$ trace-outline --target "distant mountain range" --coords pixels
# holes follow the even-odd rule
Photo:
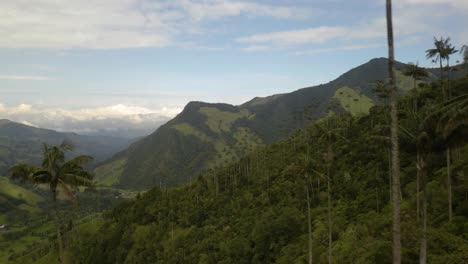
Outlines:
[[[289,93],[255,98],[239,106],[198,102],[190,102],[179,115],[158,129],[152,134],[136,142],[129,147],[98,166],[95,171],[98,179],[102,184],[118,186],[122,188],[147,188],[153,185],[174,186],[188,181],[205,170],[224,165],[237,160],[258,146],[271,143],[284,138],[313,119],[318,119],[324,116],[329,108],[334,111],[347,111],[354,115],[367,113],[377,100],[374,90],[376,81],[387,79],[387,59],[379,58],[370,61],[345,73],[335,80],[318,86],[305,88]],[[413,88],[413,79],[402,74],[405,64],[396,62],[398,85],[403,91]],[[431,72],[429,79],[436,79],[437,69],[427,69]]]
[[[104,136],[84,136],[73,133],[64,133],[51,130],[38,128],[14,122],[4,119],[0,119],[0,175],[4,175],[10,167],[20,162],[24,162],[36,164],[40,164],[41,160],[42,148],[43,143],[53,144],[57,145],[66,140],[72,142],[75,146],[75,150],[71,155],[83,154],[92,155],[97,163],[111,157],[115,153],[127,147],[132,141],[127,139]]]

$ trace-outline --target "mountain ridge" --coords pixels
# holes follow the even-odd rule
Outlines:
[[[240,105],[194,101],[189,102],[179,114],[148,136],[133,144],[127,149],[117,154],[107,162],[102,163],[96,170],[97,179],[107,178],[106,182],[121,188],[144,188],[152,185],[175,186],[188,181],[204,171],[234,162],[260,145],[270,144],[286,137],[312,120],[322,118],[329,110],[338,111],[347,111],[353,114],[365,114],[377,100],[374,90],[376,81],[385,79],[387,75],[387,58],[375,58],[344,73],[334,80],[324,84],[302,88],[292,92],[272,95],[265,97],[256,97]],[[395,62],[399,84],[406,90],[412,89],[413,79],[402,74],[405,64],[399,62]]]
[[[8,168],[20,162],[24,162],[36,164],[40,164],[41,158],[42,144],[45,143],[55,145],[59,144],[65,140],[70,141],[75,147],[74,153],[70,155],[85,154],[93,156],[96,162],[99,162],[109,158],[114,154],[128,146],[132,142],[126,139],[104,136],[96,136],[82,135],[72,132],[59,132],[54,130],[43,128],[39,128],[12,121],[7,119],[0,119],[0,174],[6,173]]]

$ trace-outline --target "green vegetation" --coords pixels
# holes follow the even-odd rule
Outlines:
[[[336,98],[339,100],[340,104],[344,109],[352,114],[352,115],[367,114],[369,113],[369,109],[374,105],[372,99],[346,86],[339,89],[335,92],[334,98]]]
[[[392,211],[389,179],[388,138],[388,106],[373,106],[368,116],[331,115],[296,132],[292,137],[267,147],[260,147],[236,163],[206,172],[185,186],[168,189],[155,188],[103,214],[97,229],[90,228],[88,233],[77,234],[67,249],[71,263],[304,263],[312,256],[314,263],[327,263],[331,255],[335,263],[392,263]],[[468,233],[466,227],[468,216],[466,173],[468,168],[468,147],[465,143],[468,132],[462,124],[467,118],[456,114],[467,108],[468,79],[453,81],[454,103],[441,105],[442,90],[438,82],[425,85],[399,99],[401,115],[401,195],[401,222],[402,260],[407,263],[418,263],[423,225],[421,214],[426,218],[427,263],[463,263],[468,261]],[[430,159],[425,176],[420,171],[421,143],[406,135],[419,133],[419,127],[413,119],[413,113],[423,116],[432,115],[436,123],[429,126],[431,132]],[[451,140],[458,139],[451,166],[453,201],[452,221],[449,221],[446,178],[445,137],[450,134]],[[422,201],[427,210],[416,210]],[[422,187],[418,184],[417,175],[421,175]],[[446,117],[450,117],[450,127],[446,127]]]
[[[387,79],[387,60],[380,57],[351,70],[332,82],[314,87],[305,88],[289,93],[254,99],[239,106],[224,104],[212,104],[200,102],[190,102],[178,116],[160,128],[154,133],[142,139],[104,163],[96,171],[98,180],[103,177],[99,174],[112,175],[106,182],[117,188],[136,189],[142,190],[155,185],[171,187],[186,183],[198,175],[212,168],[227,165],[238,160],[259,146],[265,144],[270,144],[289,137],[296,130],[302,128],[312,120],[319,120],[327,115],[333,102],[338,99],[342,107],[332,111],[339,112],[343,108],[354,115],[367,113],[373,101],[377,101],[375,94],[375,81]],[[406,65],[396,62],[395,64],[400,83],[407,91],[413,87],[413,78],[403,75]],[[118,164],[107,165],[121,159],[128,160],[120,171]],[[431,81],[434,75],[430,75],[424,81]],[[346,87],[359,87],[359,91],[350,89]]]
[[[206,125],[213,131],[217,133],[226,132],[230,132],[232,126],[235,121],[241,118],[247,117],[252,119],[251,115],[247,109],[240,109],[239,112],[222,111],[216,108],[212,107],[200,107],[199,111],[206,116]]]
[[[414,79],[413,77],[405,75],[405,73],[401,71],[397,70],[398,71],[395,71],[396,82],[396,86],[397,86],[399,90],[404,91],[408,91],[412,89],[413,89],[414,85],[413,85],[415,80]],[[424,83],[424,81],[418,80],[416,80],[416,84],[417,86],[422,83]]]
[[[174,125],[172,127],[185,136],[194,136],[203,141],[208,141],[210,140],[208,136],[207,136],[202,132],[198,130],[189,124],[187,123],[182,123]]]
[[[81,154],[86,154],[95,157],[98,162],[108,158],[116,152],[128,146],[129,142],[125,139],[97,136],[83,136],[72,133],[62,133],[51,130],[38,128],[29,126],[3,119],[0,119],[0,174],[6,174],[9,168],[18,163],[29,163],[37,165],[41,163],[41,153],[43,143],[54,145],[60,144],[63,140],[71,141],[75,146],[76,153],[70,153],[71,156]]]
[[[119,178],[123,171],[125,165],[127,161],[125,158],[123,158],[108,163],[95,169],[94,172],[97,176],[95,180],[101,185],[107,186],[111,186],[116,184],[119,182]]]
[[[34,206],[43,201],[43,197],[37,194],[32,191],[17,185],[10,182],[8,178],[0,176],[0,192],[2,195],[6,195],[15,199],[22,200],[29,205]]]

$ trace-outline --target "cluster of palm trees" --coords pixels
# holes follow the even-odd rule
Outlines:
[[[429,158],[431,150],[431,140],[441,134],[446,143],[447,171],[447,178],[449,221],[452,220],[451,170],[450,165],[451,161],[450,148],[453,143],[453,137],[467,120],[468,106],[468,95],[464,95],[451,99],[452,93],[450,82],[452,69],[450,65],[450,56],[458,52],[450,42],[450,38],[439,38],[434,38],[434,48],[426,50],[426,57],[435,63],[439,63],[440,69],[440,77],[444,101],[442,106],[423,118],[419,117],[415,111],[415,122],[419,125],[414,134],[406,133],[415,140],[417,147],[417,193],[419,193],[419,178],[422,178],[423,206],[423,220],[420,251],[420,264],[425,264],[427,260],[427,211],[426,186]],[[393,264],[401,264],[401,237],[400,214],[400,198],[399,194],[400,188],[399,143],[398,133],[399,127],[397,98],[398,94],[395,85],[394,62],[394,47],[392,13],[392,0],[386,0],[387,36],[389,57],[388,61],[391,113],[392,179],[392,209],[393,221],[392,226],[393,244]],[[416,87],[416,80],[427,76],[427,73],[416,64],[409,66],[405,74],[414,78],[414,87]],[[464,45],[460,51],[464,54],[464,64],[468,63],[468,47]],[[419,216],[419,194],[417,200],[418,218]],[[449,72],[445,77],[444,71]],[[446,79],[447,89],[444,81]]]
[[[77,156],[67,161],[65,159],[65,151],[73,151],[73,145],[68,142],[64,142],[58,146],[50,146],[44,143],[43,150],[43,161],[41,166],[37,166],[26,164],[18,164],[10,169],[10,176],[13,180],[17,180],[23,183],[29,183],[35,185],[48,185],[51,193],[53,205],[52,215],[56,224],[56,232],[57,238],[59,263],[64,263],[64,249],[62,235],[62,226],[58,214],[57,204],[58,190],[62,191],[65,196],[75,202],[77,201],[77,194],[79,186],[84,186],[89,187],[93,186],[93,175],[86,170],[84,166],[92,161],[92,157],[84,155]]]

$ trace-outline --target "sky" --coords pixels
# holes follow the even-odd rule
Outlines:
[[[190,101],[223,102],[233,104],[241,104],[256,96],[265,96],[329,82],[350,69],[377,57],[386,57],[385,0],[98,0],[94,1],[76,0],[1,0],[0,8],[0,117],[30,125],[85,134],[100,133],[133,127],[147,133],[174,116]],[[425,59],[425,50],[431,47],[434,36],[450,36],[454,45],[468,44],[468,0],[396,0],[394,4],[396,59],[402,62],[417,62],[424,66],[435,66]]]

